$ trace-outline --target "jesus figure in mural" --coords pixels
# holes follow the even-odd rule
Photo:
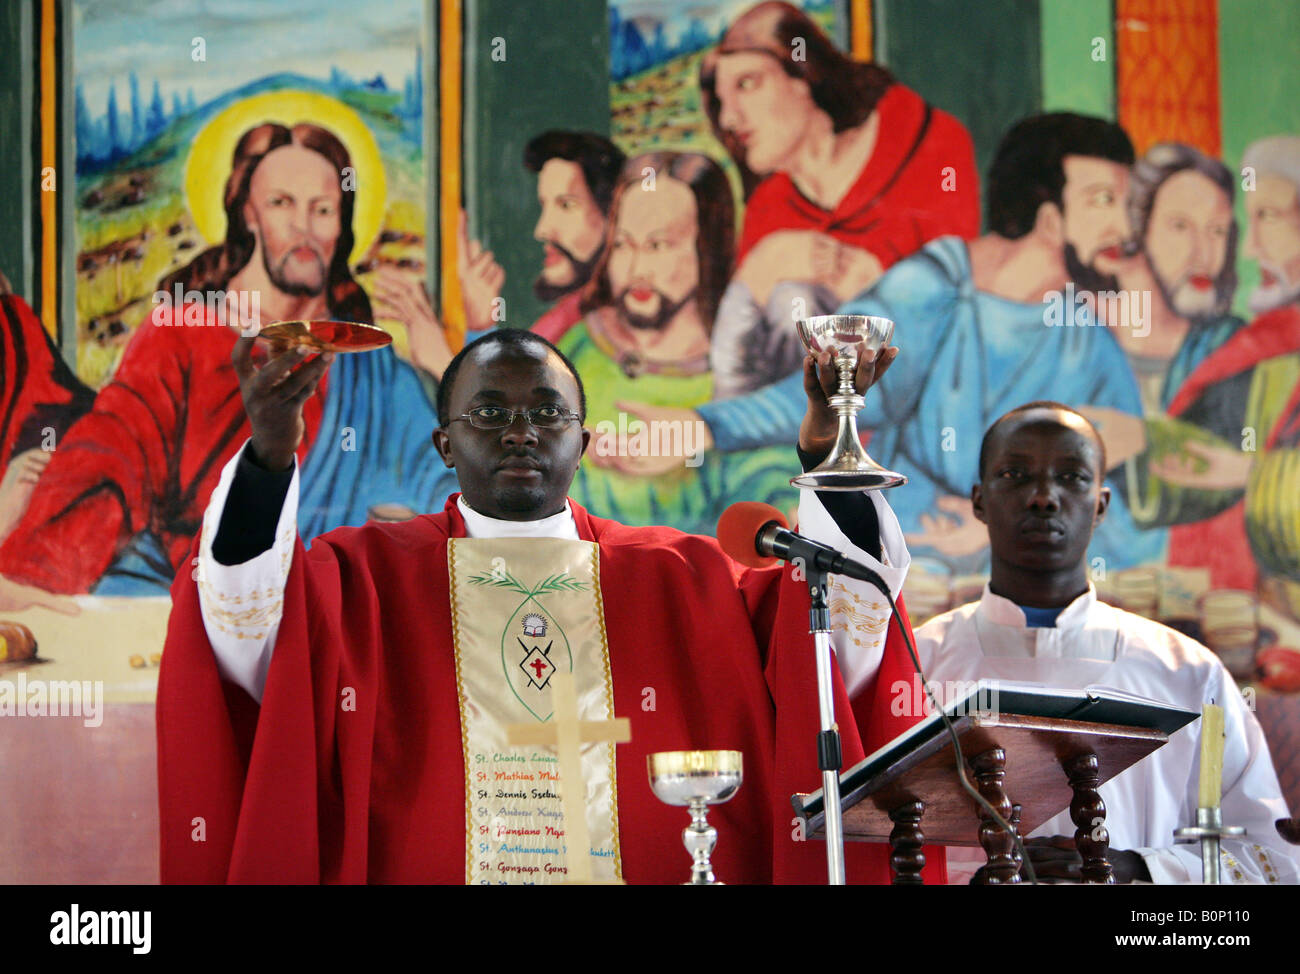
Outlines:
[[[161,594],[183,564],[220,470],[249,432],[229,356],[240,327],[206,302],[158,305],[137,329],[114,376],[60,437],[25,508],[0,538],[0,609],[18,610],[37,603],[70,612],[78,607],[61,594]],[[371,302],[349,269],[356,190],[340,174],[351,171],[352,159],[337,135],[317,125],[267,123],[246,130],[235,147],[222,199],[227,221],[226,238],[159,283],[160,292],[204,296],[217,292],[256,294],[262,321],[322,318],[372,322]],[[345,359],[303,408],[304,436],[297,450],[306,463],[302,530],[307,538],[341,524],[364,522],[371,504],[388,503],[415,509],[446,497],[451,481],[426,436],[434,411],[413,369],[389,350]],[[39,320],[5,315],[7,339],[51,359]],[[44,415],[41,397],[19,397],[0,434],[23,429],[29,418]],[[382,417],[386,435],[368,433]],[[359,447],[350,450],[343,437],[349,431]],[[71,383],[43,396],[50,402]],[[52,383],[31,381],[37,392]]]

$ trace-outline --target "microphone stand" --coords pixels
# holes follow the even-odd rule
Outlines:
[[[834,715],[832,652],[830,642],[830,615],[826,595],[826,573],[805,562],[802,566],[805,573],[810,597],[810,632],[814,637],[821,728],[817,738],[818,761],[822,774],[827,856],[828,885],[845,885],[844,843],[839,782],[842,759],[841,741]]]
[[[810,633],[814,634],[821,727],[817,742],[818,758],[823,780],[823,800],[827,849],[829,885],[845,885],[844,844],[839,776],[842,764],[841,743],[834,717],[833,685],[829,608],[826,600],[827,570],[866,582],[877,588],[890,605],[891,619],[897,626],[908,651],[913,667],[943,723],[955,750],[957,775],[962,788],[993,822],[1009,834],[1019,851],[1030,881],[1038,884],[1019,835],[967,778],[960,740],[949,716],[930,690],[910,635],[888,586],[878,573],[825,545],[784,529],[769,531],[777,526],[769,521],[756,536],[755,547],[760,555],[779,558],[799,567],[805,574],[810,597]]]

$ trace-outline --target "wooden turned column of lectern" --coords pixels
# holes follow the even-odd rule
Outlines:
[[[1197,717],[1196,713],[1110,691],[1066,691],[1021,687],[994,693],[992,707],[983,681],[984,697],[973,695],[948,708],[972,785],[1017,835],[1025,835],[1068,808],[1086,883],[1113,883],[1105,824],[1106,808],[1097,788],[1165,744],[1170,734]],[[923,844],[982,847],[986,858],[971,883],[993,885],[1020,883],[1021,862],[1015,839],[960,787],[951,738],[936,713],[844,773],[840,783],[846,841],[889,841],[894,885],[922,885]],[[822,793],[793,795],[794,810],[805,820],[809,836],[824,838]]]

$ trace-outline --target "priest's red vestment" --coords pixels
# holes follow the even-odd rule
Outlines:
[[[315,540],[309,552],[297,540],[261,708],[242,690],[222,681],[202,621],[196,584],[187,571],[178,575],[157,700],[162,882],[167,883],[464,883],[466,878],[465,775],[448,594],[447,539],[466,536],[456,494],[442,512],[399,523],[337,529]],[[572,505],[579,537],[597,543],[616,715],[630,719],[633,740],[616,748],[619,829],[624,878],[631,883],[680,883],[689,874],[689,858],[680,842],[687,812],[659,802],[649,789],[645,756],[666,749],[739,749],[745,754],[744,782],[734,799],[709,813],[719,832],[714,871],[726,883],[825,882],[825,845],[799,838],[788,796],[820,786],[815,754],[817,692],[806,588],[785,569],[743,570],[710,539],[663,528],[634,528],[592,516]],[[851,707],[837,674],[837,712],[848,767],[913,721],[891,715],[886,689],[912,672],[893,625],[878,676]],[[848,878],[855,882],[888,882],[887,845],[848,843]],[[943,882],[941,853],[929,848],[928,881]],[[355,696],[355,710],[339,705],[348,691]]]

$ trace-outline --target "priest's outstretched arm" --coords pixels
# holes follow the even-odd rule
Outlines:
[[[896,600],[901,592],[911,560],[900,525],[882,491],[840,492],[802,490],[800,496],[798,529],[802,534],[826,544],[875,570],[882,578]],[[882,661],[892,613],[889,603],[874,585],[835,575],[830,582],[827,599],[831,615],[832,645],[847,693],[851,699],[870,684]],[[827,404],[839,381],[833,363],[823,354],[824,361],[805,360],[802,379],[808,407],[800,428],[798,454],[803,470],[810,470],[829,454],[838,433],[838,421]],[[874,386],[898,357],[898,347],[880,350],[875,361],[862,360],[858,366],[857,387]]]
[[[250,441],[229,461],[209,501],[200,542],[198,573],[201,612],[221,675],[260,700],[279,623],[279,612],[296,533],[299,486],[298,464],[282,471],[270,471],[257,462]],[[800,530],[873,567],[887,581],[895,595],[900,591],[910,559],[897,520],[880,493],[849,494],[803,492],[800,507]],[[837,655],[847,691],[851,697],[867,683],[880,662],[889,610],[873,586],[853,580],[836,578],[830,594]],[[804,470],[813,468],[823,457],[799,450]]]
[[[302,405],[314,392],[334,356],[329,352],[306,361],[310,351],[300,346],[277,355],[259,369],[252,364],[252,337],[241,337],[231,354],[254,435],[226,465],[205,511],[200,536],[197,577],[201,615],[222,677],[246,689],[259,703],[283,609],[283,597],[289,574],[296,537],[299,478],[295,451],[303,435]]]
[[[260,701],[278,628],[297,530],[299,475],[296,460],[288,470],[271,471],[254,461],[251,440],[225,466],[205,512],[199,549],[198,582],[201,615],[222,677],[244,688],[254,699]]]
[[[799,532],[826,544],[873,569],[883,578],[895,600],[902,589],[911,560],[901,527],[882,491],[844,492],[819,492],[801,491],[798,518]],[[830,583],[827,598],[831,613],[832,644],[847,694],[852,699],[867,685],[880,666],[891,617],[890,606],[873,584],[835,575]],[[824,458],[801,449],[797,452],[804,470],[810,470]]]

